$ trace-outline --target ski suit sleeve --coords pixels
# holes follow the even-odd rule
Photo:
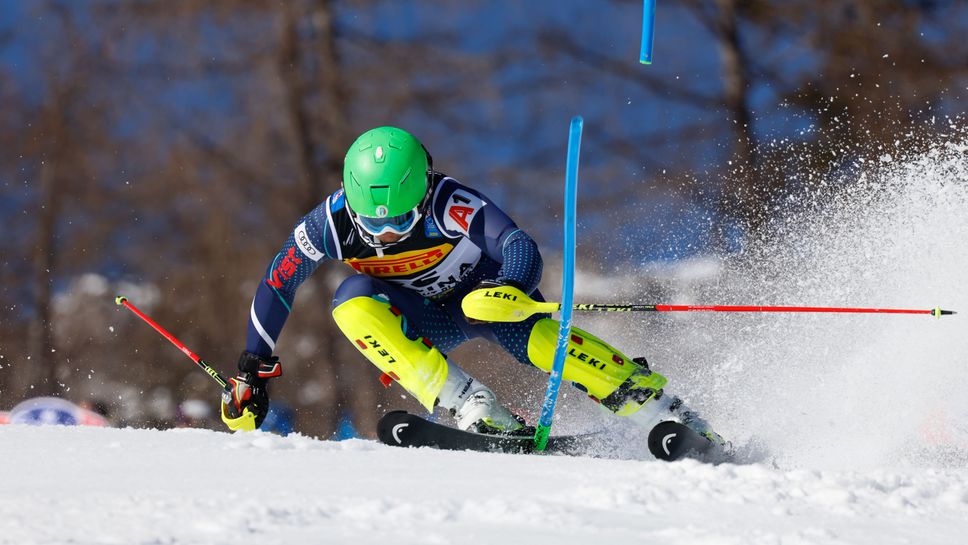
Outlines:
[[[326,211],[331,198],[327,200],[299,220],[280,250],[269,265],[264,276],[260,282],[250,308],[246,346],[246,350],[264,357],[271,356],[275,348],[275,344],[290,313],[297,289],[331,253],[334,242],[326,225]]]
[[[529,294],[537,288],[543,269],[543,261],[536,242],[511,219],[506,213],[480,192],[459,184],[451,179],[445,179],[434,205],[442,219],[441,225],[448,236],[463,236],[468,238],[490,258],[502,265],[495,280],[516,285]]]

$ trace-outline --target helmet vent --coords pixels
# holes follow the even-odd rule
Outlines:
[[[371,186],[370,191],[372,201],[376,204],[383,205],[389,204],[389,186],[385,185],[380,185],[378,186]]]

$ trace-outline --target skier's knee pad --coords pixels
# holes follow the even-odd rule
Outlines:
[[[578,328],[572,327],[562,378],[571,382],[617,414],[626,415],[636,411],[667,383],[667,379],[658,373],[652,373],[600,339]],[[552,319],[547,318],[537,321],[531,331],[528,343],[528,355],[533,364],[547,372],[551,371],[557,342],[559,323]]]
[[[448,368],[446,358],[425,339],[410,339],[403,332],[404,315],[383,298],[360,296],[349,299],[337,305],[332,312],[338,326],[346,337],[351,340],[360,352],[386,375],[396,381],[416,398],[423,406],[432,411],[439,393],[445,382]]]

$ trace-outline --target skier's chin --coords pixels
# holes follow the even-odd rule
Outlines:
[[[375,238],[379,241],[384,244],[397,242],[403,238],[403,235],[398,234],[390,232],[387,232],[376,236]]]

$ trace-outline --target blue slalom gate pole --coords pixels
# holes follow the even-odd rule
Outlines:
[[[572,312],[576,243],[576,218],[579,157],[583,120],[581,116],[574,116],[570,123],[565,182],[563,267],[562,284],[562,300],[558,338],[553,364],[535,436],[535,450],[540,451],[544,450],[550,433],[552,418],[562,378],[564,363],[570,338]]]
[[[655,0],[644,0],[643,17],[640,57],[640,63],[645,64],[651,64],[653,57],[653,46],[655,13]]]

